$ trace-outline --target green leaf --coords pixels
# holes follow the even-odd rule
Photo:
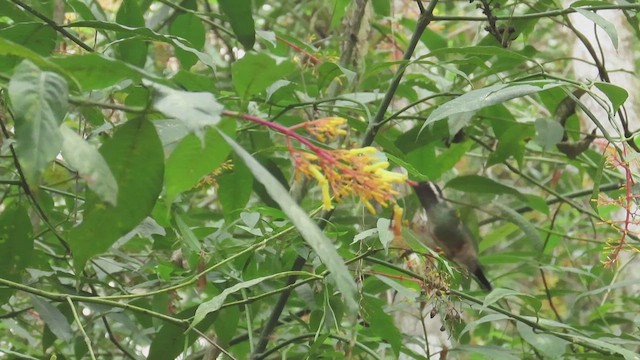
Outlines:
[[[242,159],[253,174],[255,179],[263,185],[271,197],[280,207],[300,232],[300,234],[316,253],[331,273],[330,276],[336,284],[350,310],[355,311],[358,306],[355,298],[356,290],[356,285],[348,269],[332,243],[294,200],[276,178],[257,161],[243,148],[232,139],[222,133],[223,138],[231,145],[234,152]]]
[[[52,304],[45,300],[41,299],[37,296],[31,295],[31,302],[40,317],[47,325],[53,334],[60,339],[68,343],[72,341],[75,334],[71,328],[66,318],[60,310]]]
[[[431,113],[423,125],[422,129],[432,123],[456,114],[478,110],[492,105],[499,104],[512,99],[532,94],[562,85],[556,81],[545,81],[542,80],[509,84],[498,84],[471,91],[439,106]]]
[[[277,64],[275,59],[265,53],[247,53],[243,58],[235,62],[232,66],[232,78],[235,89],[243,101],[247,101],[250,97],[263,91],[276,81],[285,78],[294,68],[293,64],[289,61],[284,61],[279,64]]]
[[[204,26],[198,17],[191,13],[184,13],[177,16],[169,28],[169,33],[187,40],[193,48],[197,51],[201,50],[205,43],[205,30]],[[188,52],[180,48],[177,48],[175,54],[180,61],[182,68],[188,69],[196,63],[198,59],[192,52]]]
[[[389,311],[385,307],[385,302],[379,299],[372,297],[366,297],[362,302],[364,313],[364,319],[370,326],[369,328],[382,340],[389,343],[395,355],[399,356],[402,343],[402,335],[398,329]]]
[[[114,23],[98,21],[80,21],[69,25],[69,27],[85,27],[94,29],[109,30],[115,31],[124,35],[130,35],[131,37],[138,36],[153,40],[172,44],[177,47],[185,51],[190,52],[197,56],[200,61],[214,70],[216,66],[211,56],[203,52],[198,51],[187,45],[180,38],[159,34],[148,28],[144,27],[132,27]]]
[[[517,124],[508,127],[506,131],[498,137],[499,141],[495,151],[489,155],[486,165],[488,167],[503,162],[512,157],[515,158],[519,165],[522,166],[526,143],[527,139],[534,135],[534,128],[525,124]]]
[[[521,322],[517,322],[517,328],[518,332],[523,339],[541,352],[545,359],[555,359],[564,358],[564,354],[569,343],[565,340],[549,334],[541,333],[539,331],[535,331],[529,326]]]
[[[222,112],[223,108],[217,101],[213,94],[206,92],[190,92],[177,90],[155,83],[144,81],[145,85],[152,87],[154,90],[154,107],[159,111],[168,116],[182,121],[190,131],[195,133],[201,141],[204,141],[204,131],[205,127],[217,125],[220,121],[220,116]]]
[[[126,62],[110,58],[97,53],[90,54],[74,55],[50,59],[54,64],[74,75],[83,90],[87,91],[108,88],[126,80],[130,80],[136,83],[140,82],[143,77],[156,82],[169,84],[167,80],[150,73],[137,68]],[[109,73],[109,77],[104,75]]]
[[[609,83],[600,82],[596,82],[594,85],[601,91],[606,95],[611,102],[613,107],[613,112],[617,112],[622,104],[628,99],[629,94],[625,89],[613,84]]]
[[[11,26],[0,29],[0,37],[29,48],[31,50],[43,56],[48,56],[55,49],[57,32],[51,27],[43,23],[18,23]]]
[[[155,335],[149,349],[149,354],[146,360],[159,360],[174,359],[183,352],[183,350],[192,345],[200,336],[193,331],[185,332],[186,327],[181,327],[172,323],[165,323]],[[211,314],[201,321],[195,328],[203,332],[207,330],[216,320],[218,314]],[[196,305],[173,316],[179,319],[188,319],[194,316]]]
[[[510,207],[506,205],[497,202],[491,205],[497,207],[501,211],[503,216],[507,219],[519,226],[524,233],[527,238],[531,241],[533,245],[535,250],[543,251],[543,242],[536,228],[523,216],[514,210]]]
[[[616,50],[618,49],[618,36],[617,31],[615,25],[596,13],[596,12],[577,7],[570,7],[574,10],[593,22],[599,27],[604,30],[611,40],[613,45]]]
[[[3,254],[3,259],[0,263],[0,276],[5,279],[16,282],[20,282],[25,269],[30,263],[33,251],[34,240],[32,234],[32,226],[27,211],[21,206],[17,204],[10,204],[0,214],[0,254]],[[16,290],[9,288],[0,288],[0,303],[5,304]]]
[[[174,214],[174,218],[180,234],[181,238],[189,251],[194,254],[199,254],[201,250],[201,245],[197,238],[189,226],[185,222],[182,215],[178,214]]]
[[[245,164],[234,156],[233,163],[234,167],[232,171],[228,171],[224,173],[217,178],[218,186],[218,198],[221,204],[226,219],[231,219],[237,217],[240,210],[244,209],[253,192],[253,178],[250,171]]]
[[[497,194],[507,194],[522,198],[522,194],[517,190],[511,187],[502,184],[486,177],[475,175],[469,175],[465,176],[459,176],[447,182],[446,187],[451,188],[470,193]]]
[[[548,119],[538,118],[535,122],[535,126],[537,135],[535,141],[542,146],[545,151],[548,151],[554,148],[556,144],[560,143],[562,141],[564,133],[564,129],[558,122]]]
[[[374,10],[376,14],[378,14],[382,16],[389,16],[391,12],[391,9],[390,0],[372,0],[372,5]]]
[[[137,67],[144,67],[147,56],[147,43],[143,40],[134,37],[124,36],[118,32],[118,37],[121,41],[116,45],[118,58]],[[116,15],[116,22],[123,25],[134,27],[144,27],[145,25],[143,14],[138,4],[138,1],[123,1],[120,6]]]
[[[252,0],[218,0],[218,3],[222,11],[227,15],[233,31],[244,48],[248,50],[252,49],[255,42],[255,28],[254,21],[252,17]]]
[[[40,67],[46,69],[54,70],[57,72],[63,73],[67,79],[72,78],[68,73],[64,73],[57,65],[30,49],[6,39],[0,37],[0,55],[6,56],[7,55],[29,60]],[[9,68],[2,69],[7,65],[0,64],[0,71],[9,71]]]
[[[333,29],[340,24],[342,20],[345,15],[347,8],[351,0],[333,0],[331,3],[331,15],[332,13],[330,26],[332,30]]]
[[[219,295],[215,296],[209,300],[204,302],[199,305],[196,311],[191,324],[190,327],[191,328],[197,325],[209,314],[219,310],[228,296],[241,290],[251,288],[265,281],[287,276],[291,276],[293,272],[288,272],[286,273],[278,273],[245,281],[236,284],[230,287],[225,288]],[[308,273],[300,273],[304,275]]]
[[[532,208],[543,213],[548,213],[548,207],[543,199],[537,196],[529,194],[523,194],[518,190],[509,186],[500,183],[488,178],[476,175],[468,175],[454,178],[448,182],[447,181],[446,187],[451,188],[470,193],[491,194],[499,195],[504,194],[515,196],[524,202]]]
[[[13,107],[15,118],[17,148],[16,150],[26,179],[32,187],[38,184],[44,168],[56,157],[62,146],[62,137],[58,129],[66,114],[68,106],[68,91],[67,82],[57,74],[50,72],[42,71],[30,61],[24,60],[16,69],[9,83],[9,94]]]
[[[164,156],[161,142],[153,125],[147,119],[140,118],[129,121],[116,130],[112,138],[106,141],[99,151],[107,163],[118,184],[117,206],[111,206],[94,197],[88,196],[83,222],[69,233],[68,240],[73,252],[75,269],[78,274],[90,258],[107,250],[117,240],[138,225],[152,210],[162,188],[164,167]]]
[[[211,128],[206,131],[204,138],[204,144],[193,134],[185,136],[173,151],[167,160],[165,171],[165,182],[167,202],[172,202],[176,195],[192,188],[206,175],[210,173],[221,165],[230,153],[231,149],[229,145],[223,140],[215,129]],[[228,119],[220,125],[228,135],[234,136],[235,128],[235,121]]]
[[[347,84],[351,84],[355,78],[356,74],[352,71],[345,68],[337,64],[330,62],[323,62],[318,68],[318,88],[323,89],[327,86],[336,78],[343,76],[346,78]]]
[[[72,130],[63,124],[60,128],[63,140],[62,154],[64,158],[78,173],[87,183],[88,187],[103,201],[111,205],[115,206],[117,201],[118,189],[117,183],[106,162],[100,154],[97,149],[89,144],[81,137]]]

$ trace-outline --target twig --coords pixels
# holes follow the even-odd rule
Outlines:
[[[362,147],[371,145],[384,119],[385,114],[393,99],[400,82],[417,46],[426,28],[433,19],[433,11],[439,0],[431,0],[428,6],[421,15],[406,51],[403,56],[404,64],[399,67],[396,72],[393,79],[386,92],[378,111],[375,116],[370,122],[363,138]]]
[[[81,40],[62,27],[57,24],[52,20],[42,14],[30,6],[19,0],[10,0],[15,4],[21,7],[30,13],[43,21],[55,30],[72,41],[85,50],[89,52],[94,52],[93,48],[92,48],[86,44]]]
[[[66,300],[69,305],[74,318],[83,337],[84,342],[87,346],[90,356],[92,360],[96,360],[96,359],[92,346],[91,341],[88,336],[83,327],[75,307],[72,301],[69,297],[66,297]]]

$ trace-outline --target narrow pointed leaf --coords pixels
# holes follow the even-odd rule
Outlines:
[[[287,191],[273,175],[267,170],[244,149],[232,139],[222,133],[223,138],[231,145],[234,152],[242,159],[253,174],[255,179],[263,185],[273,200],[277,202],[280,207],[299,231],[303,238],[316,253],[331,273],[330,277],[334,280],[338,289],[342,294],[347,305],[353,311],[357,310],[356,293],[356,285],[348,269],[332,243],[306,213],[291,197]]]

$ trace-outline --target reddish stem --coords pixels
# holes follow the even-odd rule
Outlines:
[[[239,118],[253,122],[270,128],[288,137],[295,139],[309,148],[313,152],[326,161],[331,163],[335,162],[335,158],[325,150],[313,144],[309,140],[293,131],[292,129],[277,123],[268,121],[258,117],[246,114],[224,110],[222,114],[227,116]]]
[[[310,62],[315,65],[319,65],[323,62],[315,56],[311,54],[305,50],[294,44],[288,41],[277,35],[276,34],[276,39],[281,42],[288,46],[297,52],[302,54],[308,57]]]

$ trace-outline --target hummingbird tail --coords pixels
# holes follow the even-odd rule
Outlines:
[[[491,284],[484,274],[484,273],[480,267],[478,267],[474,274],[482,288],[483,288],[488,291],[492,291],[492,286]]]

